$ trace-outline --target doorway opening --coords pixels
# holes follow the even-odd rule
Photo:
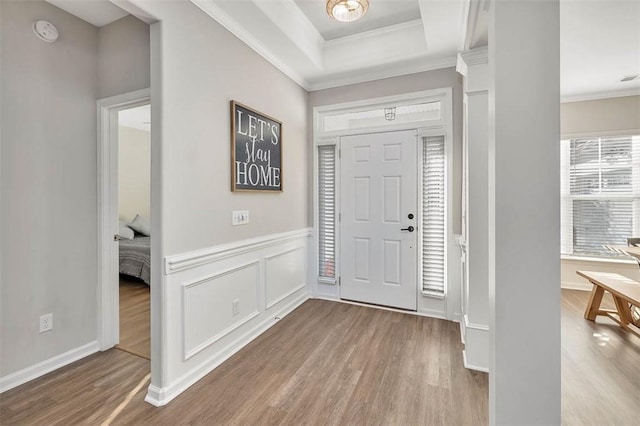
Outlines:
[[[98,205],[99,289],[99,343],[101,351],[116,347],[138,356],[151,360],[150,316],[151,268],[151,230],[152,208],[150,202],[151,185],[150,172],[151,168],[150,93],[149,89],[137,91],[104,99],[98,101],[98,171],[99,193]]]
[[[150,199],[151,115],[150,104],[118,110],[118,142],[117,175],[118,233],[116,238],[118,245],[119,323],[119,341],[116,348],[149,360],[151,355],[150,340],[150,298],[151,252]]]

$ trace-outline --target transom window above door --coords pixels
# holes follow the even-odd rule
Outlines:
[[[421,103],[395,106],[391,105],[364,111],[342,112],[324,115],[322,120],[322,124],[324,132],[334,132],[338,131],[364,129],[382,127],[392,124],[404,124],[430,122],[439,122],[441,119],[441,104],[439,100],[435,102]]]
[[[359,134],[401,130],[409,128],[418,129],[428,129],[441,128],[448,125],[447,110],[449,92],[438,89],[434,90],[379,98],[381,102],[357,101],[329,106],[314,107],[314,139]]]

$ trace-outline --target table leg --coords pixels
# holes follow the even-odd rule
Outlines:
[[[628,303],[623,299],[614,295],[613,296],[616,307],[618,311],[619,317],[622,324],[626,325],[630,324],[632,320],[631,317],[630,307]]]
[[[594,321],[598,314],[604,293],[604,289],[594,284],[587,307],[585,312],[584,317],[589,320]]]

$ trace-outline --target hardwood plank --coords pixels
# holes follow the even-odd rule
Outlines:
[[[601,317],[595,322],[584,320],[581,315],[590,293],[574,290],[562,290],[562,424],[570,425],[636,425],[640,416],[640,405],[637,400],[640,393],[640,340],[623,329],[608,317]],[[604,309],[610,309],[614,307],[613,299],[610,294],[605,294],[602,303]]]
[[[120,342],[116,347],[120,349],[146,359],[150,359],[150,290],[148,285],[141,281],[124,275],[120,275],[119,293],[120,309]]]
[[[159,424],[225,425],[230,424],[272,425],[301,424],[442,425],[479,425],[488,423],[488,375],[463,368],[459,324],[382,310],[319,300],[309,300],[165,407],[157,408],[144,402],[146,387],[142,388],[115,418],[113,423],[126,425]],[[586,292],[563,290],[562,317],[562,422],[566,425],[633,425],[640,416],[639,395],[640,341],[606,318],[593,322],[583,319],[583,310],[589,296]],[[101,424],[118,407],[149,371],[149,361],[121,351],[113,350],[99,353],[5,393],[0,396],[0,424]],[[613,300],[607,293],[602,300],[603,309],[613,307]]]
[[[113,424],[374,424],[428,424],[446,422],[464,424],[460,420],[482,424],[487,422],[487,375],[466,370],[462,365],[459,326],[450,322],[353,305],[311,299],[304,304],[165,407],[155,408],[143,402],[146,389],[141,390],[114,420]],[[106,419],[148,371],[148,362],[120,351],[107,351],[79,364],[71,377],[68,372],[58,372],[10,391],[0,401],[2,423],[55,423],[66,424],[99,423]],[[136,359],[137,363],[128,364],[125,359]],[[468,411],[463,417],[455,411]],[[52,385],[58,391],[49,392]]]

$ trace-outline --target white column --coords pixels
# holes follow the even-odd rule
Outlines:
[[[560,356],[560,164],[559,160],[560,116],[559,0],[498,1],[491,1],[489,31],[489,280],[490,322],[493,355],[489,384],[490,423],[500,425],[558,425],[561,419]]]
[[[460,53],[458,57],[457,71],[464,76],[465,134],[465,169],[466,191],[465,195],[466,217],[465,231],[467,246],[466,257],[467,273],[463,288],[464,314],[462,320],[462,330],[465,342],[464,359],[465,367],[488,372],[490,363],[490,351],[488,281],[489,272],[488,257],[489,242],[488,217],[488,49],[484,47]]]

